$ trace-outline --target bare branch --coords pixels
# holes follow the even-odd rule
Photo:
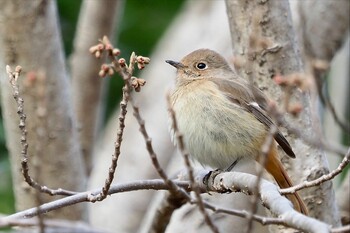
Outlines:
[[[17,104],[17,113],[19,117],[19,128],[21,132],[21,138],[20,143],[22,147],[21,154],[21,162],[22,172],[24,179],[30,186],[39,191],[43,193],[46,193],[52,196],[57,195],[68,195],[66,196],[72,195],[77,193],[72,191],[61,189],[62,188],[57,189],[53,189],[46,187],[48,186],[41,185],[30,176],[28,163],[29,159],[28,152],[27,134],[26,123],[26,115],[24,111],[24,101],[20,94],[20,93],[17,81],[20,75],[22,68],[18,65],[13,72],[7,64],[6,69],[9,79],[9,81],[13,90],[13,96]]]
[[[319,185],[324,182],[328,181],[332,179],[343,171],[345,167],[349,164],[350,160],[350,149],[349,147],[348,151],[344,157],[344,158],[337,168],[329,173],[329,174],[324,175],[315,180],[311,181],[305,181],[299,184],[289,188],[283,189],[280,190],[281,194],[290,194],[302,189]]]
[[[90,233],[108,233],[107,231],[95,228],[94,227],[83,222],[77,221],[57,220],[55,220],[47,219],[43,221],[43,225],[47,231],[47,232],[51,232],[51,230],[55,231],[56,232],[60,231],[61,232],[69,232]],[[23,227],[35,227],[39,225],[38,223],[38,219],[37,218],[34,218],[30,219],[14,219],[8,220],[0,219],[0,227],[16,226]]]
[[[98,58],[101,57],[102,53],[106,52],[108,56],[112,63],[112,65],[103,64],[99,73],[100,77],[104,77],[107,75],[111,75],[114,73],[113,69],[119,74],[124,81],[125,84],[123,88],[123,97],[121,101],[120,106],[121,110],[118,119],[119,120],[118,127],[117,136],[115,144],[114,153],[112,156],[112,162],[108,171],[108,176],[105,181],[105,183],[99,195],[90,197],[90,202],[101,201],[107,197],[109,189],[114,178],[114,174],[116,170],[117,164],[118,159],[120,155],[120,151],[125,125],[125,117],[127,113],[127,105],[130,98],[131,86],[138,92],[145,83],[145,81],[138,79],[133,83],[135,79],[132,79],[135,64],[138,64],[139,69],[143,69],[145,65],[149,63],[149,58],[140,56],[137,57],[134,52],[131,54],[130,59],[129,65],[127,65],[124,58],[116,59],[116,57],[120,55],[120,50],[115,48],[111,43],[107,36],[104,36],[100,43],[90,48],[89,51]]]
[[[109,169],[108,170],[108,176],[102,189],[100,194],[91,200],[93,203],[95,200],[101,201],[107,197],[108,191],[112,182],[114,178],[114,174],[116,169],[118,160],[120,153],[120,149],[123,136],[123,134],[125,126],[125,117],[127,113],[127,104],[129,99],[129,95],[127,86],[123,86],[123,92],[122,99],[120,103],[120,110],[121,108],[120,114],[118,118],[118,125],[117,136],[114,149],[115,148],[114,152],[112,156],[112,161]]]
[[[100,192],[101,189],[96,189],[96,190],[81,192],[74,195],[40,205],[40,210],[36,207],[22,211],[16,213],[2,218],[0,218],[1,220],[6,222],[13,219],[24,218],[28,218],[42,214],[58,209],[79,203],[84,202],[91,202],[91,196],[97,196]],[[141,190],[165,190],[169,189],[168,185],[162,180],[158,179],[159,180],[148,180],[134,181],[122,184],[112,185],[111,186],[108,192],[108,196],[109,195],[122,192],[127,192]],[[189,182],[181,181],[172,181],[179,187],[183,188],[184,190],[189,191]]]
[[[170,180],[165,172],[162,168],[159,162],[156,154],[153,148],[151,139],[148,134],[145,127],[145,122],[141,116],[138,107],[131,101],[133,109],[133,114],[137,121],[140,127],[140,131],[144,138],[146,145],[147,150],[152,161],[152,163],[158,174],[169,188],[170,194],[165,200],[165,204],[160,206],[163,207],[161,212],[158,212],[153,220],[149,230],[147,231],[158,232],[157,230],[166,228],[170,220],[170,218],[174,210],[180,207],[187,201],[191,201],[192,197],[188,194],[174,182]],[[161,225],[157,224],[162,220],[166,220]],[[174,203],[177,202],[177,204]]]
[[[321,233],[328,232],[329,226],[319,221],[296,212],[289,201],[284,197],[279,194],[278,189],[275,185],[263,179],[262,178],[259,197],[270,210],[278,215],[278,218],[271,218],[255,215],[253,215],[253,219],[264,225],[269,224],[275,224],[282,225],[309,232]],[[89,202],[91,197],[99,194],[100,189],[83,192],[41,205],[40,209],[36,208],[29,209],[4,217],[0,218],[0,226],[8,226],[19,219],[28,218],[49,212],[61,208],[83,202]],[[202,185],[201,188],[208,188],[212,191],[219,192],[225,192],[230,191],[235,192],[240,191],[246,194],[252,194],[257,178],[256,176],[244,173],[233,172],[219,174],[212,178],[213,183],[211,183],[207,186]],[[169,190],[168,184],[159,179],[157,180],[147,180],[135,181],[122,184],[112,185],[108,193],[110,195],[117,193],[134,191],[147,189],[160,190]],[[225,213],[246,218],[250,215],[247,211],[240,211],[216,206],[204,201],[204,206],[216,212]],[[189,185],[190,183],[186,181],[172,181],[176,186],[190,192]],[[196,179],[202,180],[207,173],[202,172],[200,176],[196,176]]]
[[[350,225],[345,225],[347,226],[344,226],[333,228],[331,230],[332,233],[348,233],[350,230]]]
[[[254,192],[252,200],[251,212],[249,212],[248,217],[248,225],[246,229],[246,233],[248,233],[252,232],[253,226],[253,215],[255,215],[258,209],[259,190],[262,178],[264,171],[264,169],[268,160],[268,154],[273,144],[273,135],[277,132],[277,128],[274,124],[270,129],[268,135],[266,136],[264,144],[262,145],[261,152],[258,159],[259,164],[261,165],[257,173],[257,178],[255,186],[255,189],[252,191]]]
[[[186,199],[179,195],[174,195],[170,192],[166,192],[164,197],[163,197],[161,202],[157,207],[157,212],[156,210],[153,216],[151,216],[152,220],[151,223],[145,231],[145,232],[152,233],[165,232],[168,226],[172,216],[175,210],[179,209],[181,206],[187,202],[187,199]],[[150,214],[149,212],[148,215]]]
[[[139,109],[136,105],[133,104],[133,110],[134,115],[137,120],[137,121],[140,126],[140,131],[143,136],[146,143],[146,147],[152,161],[152,163],[156,169],[156,170],[158,174],[164,181],[169,187],[169,191],[176,195],[180,193],[185,197],[189,198],[189,196],[180,189],[179,188],[172,180],[170,180],[165,172],[162,168],[159,162],[155,153],[152,145],[151,138],[149,137],[145,127],[145,123],[140,114]]]
[[[277,186],[261,178],[261,184],[259,188],[260,192],[259,197],[263,204],[265,206],[270,209],[272,213],[276,214],[281,220],[282,218],[284,223],[283,225],[308,232],[319,233],[323,232],[325,233],[329,233],[330,226],[320,221],[302,214],[294,210],[289,200],[288,200],[279,193]],[[235,192],[239,191],[249,195],[253,194],[257,180],[256,176],[244,173],[236,172],[226,172],[228,173],[223,173],[210,177],[207,188],[211,191],[222,192]]]
[[[253,219],[264,225],[269,224],[276,224],[290,227],[308,232],[323,233],[329,232],[329,226],[317,220],[299,213],[294,210],[291,204],[285,197],[281,196],[276,186],[268,181],[261,179],[260,193],[259,196],[265,206],[269,208],[271,211],[279,216],[278,218],[271,218],[255,215],[253,215]],[[242,192],[246,194],[253,194],[258,177],[246,173],[232,172],[228,172],[212,176],[209,180],[208,186],[201,184],[200,188],[222,193],[227,192]],[[89,202],[92,196],[99,195],[100,189],[90,191],[83,192],[41,205],[40,209],[34,208],[19,212],[15,214],[0,218],[0,223],[5,224],[0,226],[8,225],[9,222],[24,218],[29,218],[37,215],[40,213],[46,213],[56,209],[62,208],[71,205],[82,202]],[[148,189],[161,190],[168,190],[169,186],[163,181],[165,180],[149,180],[135,181],[116,185],[112,185],[108,193],[110,195],[117,193]],[[246,218],[252,215],[246,211],[241,211],[219,207],[204,201],[204,206],[218,213],[225,213]],[[189,185],[190,183],[186,181],[172,181],[176,186],[190,192]],[[207,173],[202,171],[195,179],[202,180]]]

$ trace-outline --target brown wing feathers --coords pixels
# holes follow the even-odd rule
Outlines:
[[[262,123],[266,125],[266,126],[270,128],[274,123],[272,121],[264,112],[259,106],[256,106],[252,104],[248,104],[247,107],[252,114]],[[286,153],[288,155],[293,158],[295,158],[295,155],[289,143],[285,138],[280,131],[277,131],[274,136],[274,138],[277,142],[282,148]]]
[[[237,82],[235,79],[226,80],[228,79],[220,79],[216,78],[211,80],[218,85],[220,89],[224,92],[229,100],[236,104],[240,104],[243,108],[252,113],[256,118],[258,120],[269,128],[274,124],[270,117],[265,112],[267,105],[266,97],[260,90],[253,86],[250,88],[243,86],[242,81],[237,78]],[[291,158],[295,158],[295,155],[290,145],[280,131],[277,131],[274,138],[281,147]]]

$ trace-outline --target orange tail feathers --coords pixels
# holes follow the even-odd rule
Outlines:
[[[266,170],[273,176],[280,188],[288,188],[292,186],[293,186],[293,184],[282,164],[279,159],[276,146],[274,145],[273,145],[270,152],[269,153],[266,163]],[[302,199],[301,198],[298,193],[293,193],[295,194],[289,194],[285,196],[293,203],[294,209],[301,213],[305,215],[308,215],[308,211],[306,206]]]

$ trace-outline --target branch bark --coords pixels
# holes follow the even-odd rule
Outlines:
[[[297,72],[302,72],[302,66],[297,44],[292,25],[288,1],[254,1],[244,0],[240,1],[230,0],[226,1],[235,56],[243,57],[245,64],[239,71],[242,76],[246,78],[250,78],[257,83],[260,88],[266,90],[277,102],[281,102],[282,94],[280,88],[276,86],[272,80],[272,77],[277,74],[285,75]],[[302,180],[311,180],[329,172],[329,170],[324,153],[319,149],[315,148],[311,148],[298,138],[290,134],[288,138],[298,158],[292,162],[281,158],[296,184]],[[335,226],[339,225],[339,217],[335,203],[334,194],[331,182],[327,182],[317,187],[308,189],[301,192],[310,210],[310,215]],[[303,104],[303,110],[298,119],[287,118],[294,125],[302,125],[300,128],[305,135],[312,135],[314,131],[319,132],[319,128],[317,118],[310,119],[311,113],[311,102],[308,94],[297,91],[292,94],[296,97],[292,100]]]
[[[341,185],[337,191],[337,200],[341,215],[342,224],[345,225],[346,225],[350,224],[350,205],[349,201],[350,191],[350,174],[348,173]]]
[[[327,1],[307,0],[309,1],[298,1],[299,31],[301,35],[301,40],[304,53],[308,58],[325,60],[329,62],[332,60],[335,54],[342,45],[349,31],[350,25],[350,18],[349,14],[350,4],[349,0]],[[313,11],[310,11],[311,7]]]
[[[27,114],[27,130],[28,135],[30,171],[32,177],[40,183],[53,188],[62,188],[79,191],[85,189],[86,181],[83,168],[75,121],[70,100],[70,90],[64,62],[64,57],[57,19],[57,9],[54,1],[35,0],[26,2],[9,0],[3,1],[0,11],[0,45],[1,49],[0,64],[2,107],[7,139],[7,144],[10,154],[17,211],[37,205],[35,193],[23,180],[20,167],[21,161],[20,132],[18,128],[19,120],[16,114],[16,105],[12,97],[11,89],[6,77],[5,64],[12,66],[19,64],[23,67],[22,77],[19,81],[20,88],[24,102],[24,109]],[[74,220],[86,218],[85,205],[80,205],[73,208],[66,208],[51,214],[52,217]],[[42,194],[39,199],[45,202],[54,199],[46,194]]]
[[[320,221],[310,217],[308,217],[294,210],[291,204],[287,198],[282,196],[279,192],[277,186],[263,179],[262,179],[259,186],[259,198],[271,211],[273,213],[283,220],[285,226],[289,226],[307,232],[314,233],[329,232],[330,226]],[[222,173],[209,178],[208,187],[209,191],[217,191],[221,192],[234,191],[238,190],[244,193],[254,194],[256,184],[258,177],[249,174],[237,172],[229,172],[227,173]]]

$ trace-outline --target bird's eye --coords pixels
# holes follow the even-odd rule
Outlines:
[[[207,65],[205,63],[201,62],[196,65],[196,66],[199,70],[203,70],[207,68]]]

